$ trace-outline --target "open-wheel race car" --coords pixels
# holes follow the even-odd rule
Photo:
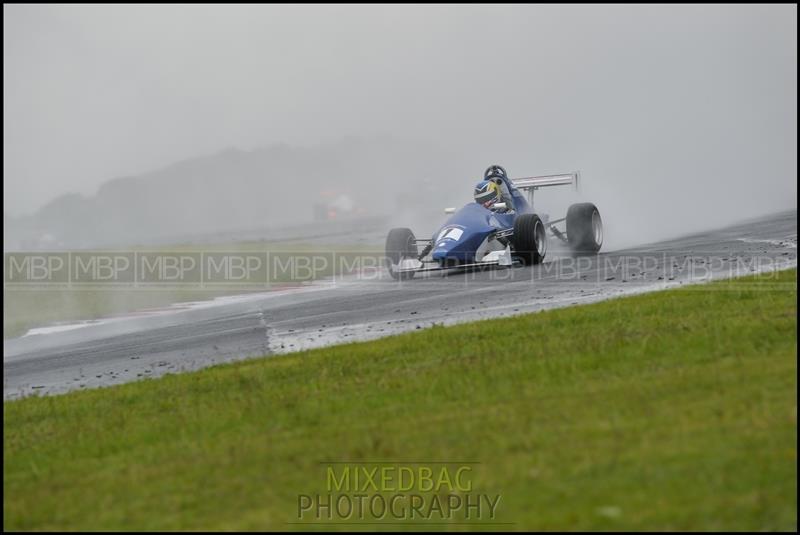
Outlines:
[[[579,172],[509,179],[503,167],[493,165],[484,172],[484,179],[475,187],[474,200],[459,210],[445,209],[452,216],[428,239],[417,239],[409,228],[395,228],[390,230],[386,240],[386,262],[391,276],[396,279],[411,279],[415,273],[460,268],[474,268],[488,266],[512,266],[515,262],[528,265],[542,263],[547,251],[548,233],[566,244],[576,253],[596,253],[602,247],[603,227],[599,211],[593,203],[577,203],[570,206],[565,217],[551,220],[548,215],[533,209],[534,192],[540,188],[554,186],[571,186],[577,191]],[[565,231],[559,230],[556,225],[565,222]]]

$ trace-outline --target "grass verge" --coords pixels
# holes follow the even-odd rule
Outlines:
[[[297,529],[298,494],[326,493],[326,461],[474,461],[471,478],[475,491],[502,495],[495,520],[506,529],[588,529],[795,530],[797,526],[797,444],[796,271],[642,295],[584,306],[444,328],[229,365],[105,389],[4,403],[4,526],[5,530],[120,529]],[[481,527],[449,524],[450,530]],[[338,526],[300,525],[303,529]]]
[[[270,255],[263,269],[257,269],[251,277],[239,282],[234,279],[217,283],[151,284],[114,283],[100,281],[90,284],[36,286],[35,284],[11,284],[4,288],[3,311],[3,338],[7,339],[23,335],[29,329],[62,322],[94,320],[110,316],[186,302],[210,300],[218,297],[263,291],[289,284],[307,283],[313,280],[345,273],[348,265],[353,266],[360,260],[378,263],[380,255],[373,246],[330,244],[323,247],[303,242],[288,244],[282,243],[243,242],[233,244],[185,245],[147,250],[153,254],[176,255],[193,254],[201,265],[200,254],[217,255],[217,270],[221,264],[220,254],[241,257],[254,253]],[[116,252],[130,259],[132,265],[136,264],[133,254],[139,251]],[[104,256],[104,251],[77,251],[76,254]],[[202,268],[210,272],[212,265],[206,262]],[[83,261],[90,261],[88,255]]]

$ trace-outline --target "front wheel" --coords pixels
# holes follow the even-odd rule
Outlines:
[[[398,265],[403,258],[417,258],[418,253],[415,236],[411,230],[407,228],[392,228],[387,236],[386,243],[386,262],[389,272],[393,279],[398,280],[412,279],[415,272],[408,272],[400,273],[394,270],[394,266]]]
[[[603,242],[603,226],[599,211],[595,205],[591,203],[578,203],[570,206],[567,213],[566,220],[567,239],[570,246],[574,251],[581,253],[595,253],[600,250]]]
[[[547,245],[546,229],[541,219],[535,214],[521,214],[515,219],[512,239],[512,243],[515,255],[522,260],[524,264],[528,265],[541,263],[546,255]]]

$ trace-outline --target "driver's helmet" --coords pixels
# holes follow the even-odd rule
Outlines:
[[[483,180],[475,186],[474,195],[475,202],[483,206],[483,207],[491,209],[495,203],[500,200],[500,192],[499,187],[493,180]]]

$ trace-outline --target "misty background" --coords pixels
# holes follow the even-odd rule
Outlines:
[[[228,6],[4,5],[4,249],[120,246],[224,233],[233,239],[297,225],[327,225],[344,219],[358,222],[363,227],[410,226],[423,237],[445,219],[441,208],[470,202],[473,187],[489,164],[503,164],[513,177],[581,170],[581,195],[558,193],[538,208],[556,211],[577,200],[595,201],[604,217],[607,248],[628,246],[797,207],[797,11],[795,5],[633,6],[478,5],[416,6]]]

